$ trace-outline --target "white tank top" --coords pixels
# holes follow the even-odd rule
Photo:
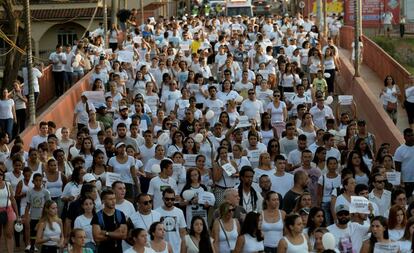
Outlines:
[[[287,248],[286,253],[307,253],[309,252],[308,247],[307,241],[305,236],[302,234],[303,239],[303,243],[297,245],[293,244],[289,241],[287,237],[284,237],[285,240],[287,244]]]
[[[166,245],[164,250],[160,251],[156,251],[152,248],[152,244],[151,247],[154,251],[154,252],[159,253],[168,253],[168,242],[166,242],[165,245]]]
[[[94,146],[97,146],[95,145],[99,144],[98,136],[98,132],[102,130],[99,124],[99,123],[96,124],[99,125],[95,128],[91,128],[88,123],[89,134],[92,138]]]
[[[55,222],[52,222],[53,231],[52,229],[51,229],[49,224],[46,221],[45,226],[43,233],[43,238],[60,238],[61,232],[62,232],[59,223]],[[43,245],[52,246],[57,246],[57,242],[50,240],[44,243],[43,244]]]
[[[260,131],[262,135],[262,143],[266,145],[267,146],[269,141],[273,138],[274,138],[274,134],[273,129],[272,129],[265,131],[266,130],[262,130]]]
[[[329,58],[324,60],[324,66],[326,70],[331,70],[335,69],[335,62],[333,57],[331,57]]]
[[[257,238],[253,237],[249,234],[246,234],[244,235],[245,241],[242,252],[245,253],[251,253],[260,252],[264,250],[264,245],[263,241],[258,241]]]
[[[58,178],[56,181],[52,181],[54,182],[48,180],[46,175],[44,176],[46,180],[45,184],[45,188],[50,192],[50,197],[52,198],[61,197],[62,195],[63,182],[61,178],[61,172],[58,172]]]
[[[9,197],[8,199],[8,195],[10,195],[10,191],[9,193],[10,187],[10,183],[6,182],[5,183],[5,188],[4,186],[1,190],[0,188],[0,208],[3,208],[7,206],[11,206],[11,202]]]
[[[27,194],[28,191],[34,187],[34,186],[31,179],[30,181],[29,179],[29,183],[26,185],[23,178],[23,180],[21,180],[22,184],[22,188],[21,193],[23,194]],[[25,196],[21,198],[20,203],[20,215],[22,215],[24,214],[27,203],[27,197]]]
[[[223,231],[224,225],[221,220],[219,220],[220,224],[219,241],[219,252],[222,253],[230,253],[230,251],[234,250],[238,235],[236,222],[234,218],[233,221],[233,227],[231,231]],[[227,238],[226,240],[226,236],[227,234]],[[230,244],[230,249],[229,247]]]
[[[263,217],[262,225],[262,229],[264,236],[264,245],[267,247],[276,248],[281,238],[283,238],[283,227],[284,227],[282,218],[282,214],[280,210],[279,211],[279,219],[277,222],[273,223],[269,223],[265,221],[263,213],[261,216]]]

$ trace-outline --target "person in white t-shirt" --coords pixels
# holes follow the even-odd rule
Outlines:
[[[349,249],[350,246],[353,249],[349,252],[359,252],[362,242],[367,235],[370,227],[369,222],[365,222],[362,224],[354,222],[350,222],[350,216],[349,207],[345,205],[340,205],[335,208],[337,219],[335,223],[327,227],[330,233],[334,234],[335,240],[335,248],[339,248],[337,247]]]
[[[176,180],[172,177],[173,173],[173,162],[169,159],[163,159],[160,163],[161,173],[160,171],[159,176],[152,178],[149,184],[148,194],[152,197],[154,204],[154,209],[157,208],[161,207],[162,203],[162,192],[167,188],[172,188],[175,192],[177,189],[177,185]]]
[[[148,242],[148,234],[146,230],[141,228],[137,228],[131,231],[131,237],[134,243],[131,248],[128,249],[123,251],[125,253],[138,253],[136,252],[143,253],[155,253],[155,252],[152,248],[148,247],[147,248]]]
[[[127,220],[132,214],[136,213],[135,212],[135,209],[132,203],[129,201],[125,199],[126,188],[124,183],[120,181],[115,181],[112,185],[112,190],[114,191],[116,199],[116,204],[115,208],[121,210],[124,214]]]
[[[287,162],[285,157],[282,155],[277,155],[275,158],[276,173],[270,176],[271,184],[271,190],[276,192],[279,193],[283,198],[287,192],[293,187],[294,183],[294,177],[292,174],[288,173],[285,172]]]
[[[264,110],[262,102],[256,99],[256,94],[254,89],[249,89],[248,92],[248,99],[244,100],[241,105],[240,109],[241,115],[245,115],[250,119],[248,120],[255,119],[258,124],[260,124],[261,119],[260,115],[264,112]]]
[[[182,210],[174,206],[175,198],[176,200],[175,191],[171,188],[166,188],[162,194],[164,204],[156,209],[154,210],[160,213],[164,224],[165,230],[165,238],[167,242],[171,243],[173,251],[173,253],[180,253],[181,239],[185,236],[186,232],[186,227],[187,227],[183,212]]]
[[[40,79],[43,75],[43,64],[41,64],[40,67],[40,69],[35,67],[33,68],[32,69],[33,85],[35,100],[35,104],[37,104],[38,99],[40,91],[39,84],[39,77]],[[24,83],[23,89],[23,93],[28,99],[29,93],[29,89],[28,74],[27,67],[23,67],[22,72]]]
[[[414,170],[411,168],[414,163],[414,131],[410,128],[406,128],[403,133],[404,135],[405,143],[400,145],[395,152],[394,159],[397,171],[401,171],[402,182],[404,183],[406,192],[410,196],[414,189]]]
[[[47,142],[48,130],[48,126],[47,122],[43,121],[39,123],[39,134],[32,137],[31,143],[30,144],[30,148],[32,148],[37,149],[37,148],[40,143]]]
[[[56,51],[51,53],[49,57],[50,64],[52,64],[52,69],[55,85],[56,92],[56,96],[58,97],[62,95],[64,91],[63,89],[64,81],[64,66],[67,62],[65,53],[62,52],[63,48],[59,43],[56,47]]]
[[[153,202],[150,195],[145,193],[141,193],[137,198],[138,210],[131,215],[127,220],[127,224],[128,228],[132,229],[133,228],[140,228],[144,229],[148,231],[152,223],[160,221],[161,215],[157,211],[153,210],[152,209],[152,204]]]

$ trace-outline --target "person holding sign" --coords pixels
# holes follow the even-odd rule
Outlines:
[[[371,222],[371,236],[369,239],[365,240],[362,246],[360,253],[369,253],[373,252],[378,253],[395,253],[400,252],[398,244],[390,240],[388,234],[388,224],[387,219],[381,216],[376,216]]]

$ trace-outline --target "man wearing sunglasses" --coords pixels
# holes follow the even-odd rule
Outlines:
[[[384,177],[384,176],[379,173],[375,173],[372,177],[372,183],[374,187],[372,191],[370,192],[368,196],[369,200],[373,202],[378,206],[379,210],[379,215],[386,217],[388,217],[388,213],[391,206],[390,207],[391,199],[391,192],[387,190],[385,190],[385,185],[386,181]]]
[[[151,196],[145,193],[141,193],[137,198],[137,202],[138,210],[131,215],[127,221],[128,230],[132,230],[136,228],[141,228],[147,231],[148,231],[151,225],[155,222],[156,222],[160,221],[161,217],[160,213],[156,211],[152,210],[152,201]]]
[[[156,211],[160,213],[162,218],[161,219],[164,225],[165,229],[165,240],[171,244],[173,249],[173,253],[179,253],[180,251],[181,240],[186,234],[186,229],[187,227],[185,218],[182,210],[174,206],[175,198],[176,200],[175,191],[171,188],[166,188],[162,194],[164,205],[157,208]]]

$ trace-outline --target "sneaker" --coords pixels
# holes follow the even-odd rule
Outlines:
[[[27,245],[29,246],[26,246],[25,251],[30,251],[31,249],[31,245]]]
[[[38,252],[39,251],[37,247],[34,247],[34,252]]]

